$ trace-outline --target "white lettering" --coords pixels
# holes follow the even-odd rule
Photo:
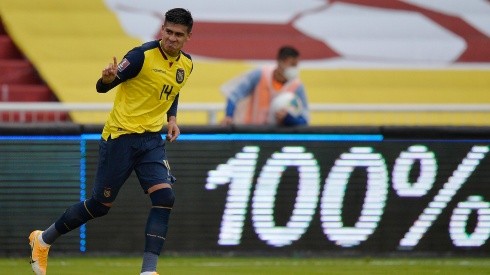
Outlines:
[[[280,153],[275,153],[268,159],[259,176],[252,201],[252,218],[254,227],[260,239],[273,246],[280,247],[288,245],[297,240],[304,234],[309,226],[314,214],[318,203],[320,191],[320,171],[317,161],[311,153],[305,153],[304,147],[284,147]],[[299,172],[299,180],[298,191],[292,215],[285,226],[277,226],[274,220],[274,208],[277,192],[282,174],[288,166],[296,166]]]
[[[355,246],[366,240],[376,229],[383,213],[388,191],[388,174],[386,164],[384,158],[380,154],[372,152],[372,148],[366,147],[352,147],[349,153],[342,154],[340,158],[336,160],[326,180],[321,202],[321,218],[323,230],[328,239],[335,242],[338,246],[349,247]],[[353,228],[344,226],[341,216],[346,187],[352,172],[357,167],[365,167],[367,171],[367,188],[366,195],[360,217]]]

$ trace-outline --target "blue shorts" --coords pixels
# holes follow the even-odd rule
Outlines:
[[[147,193],[148,189],[156,184],[165,183],[173,184],[176,180],[171,174],[165,151],[165,142],[162,138],[160,133],[145,133],[141,134],[131,134],[123,135],[115,139],[110,138],[106,141],[102,139],[99,142],[99,159],[93,192],[93,197],[98,201],[104,203],[110,203],[114,201],[120,189],[125,182],[134,170],[145,193]]]

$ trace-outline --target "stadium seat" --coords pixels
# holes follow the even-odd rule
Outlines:
[[[0,19],[0,102],[54,102],[58,101],[56,97],[49,87],[44,82],[32,64],[24,56],[9,36]],[[70,121],[70,117],[66,112],[44,111],[40,112],[24,111],[4,111],[0,112],[0,122],[19,123],[45,122],[62,121]]]
[[[6,35],[1,35],[1,31],[0,34],[0,59],[10,59],[14,58],[18,59],[22,58],[22,54],[21,53],[16,47],[10,38]]]
[[[49,88],[45,85],[33,84],[1,84],[0,89],[0,101],[3,102],[49,102],[56,101],[56,99]]]
[[[28,60],[21,59],[0,59],[0,83],[15,84],[29,84],[42,83],[42,81],[38,75],[35,69]]]
[[[65,121],[69,120],[68,114],[65,112],[56,112],[52,111],[48,112],[34,112],[28,111],[30,112],[0,112],[0,121],[5,122],[27,123],[40,122],[61,121]]]

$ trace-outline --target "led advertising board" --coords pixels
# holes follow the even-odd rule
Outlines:
[[[174,186],[176,201],[172,214],[165,251],[189,253],[275,253],[282,254],[305,253],[328,254],[425,253],[464,255],[481,255],[490,251],[490,162],[489,158],[490,140],[389,140],[380,135],[354,135],[296,134],[183,134],[178,142],[166,145],[172,173],[178,179]],[[0,167],[2,215],[8,215],[8,221],[2,218],[2,243],[8,243],[7,255],[25,248],[25,237],[32,228],[48,226],[69,205],[90,195],[97,162],[98,135],[81,135],[70,140],[43,138],[28,141],[17,137],[0,139],[0,161],[7,164]],[[57,252],[139,252],[143,250],[144,228],[150,204],[133,173],[126,183],[109,215],[91,222],[61,239],[62,245],[52,247]],[[59,148],[56,154],[46,154],[54,148]],[[26,220],[21,211],[27,211],[30,218]],[[26,204],[35,208],[31,211],[25,208]]]

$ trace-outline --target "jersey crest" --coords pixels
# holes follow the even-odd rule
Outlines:
[[[180,84],[183,82],[185,75],[184,69],[180,68],[178,70],[177,68],[176,75],[176,81],[179,85]]]

